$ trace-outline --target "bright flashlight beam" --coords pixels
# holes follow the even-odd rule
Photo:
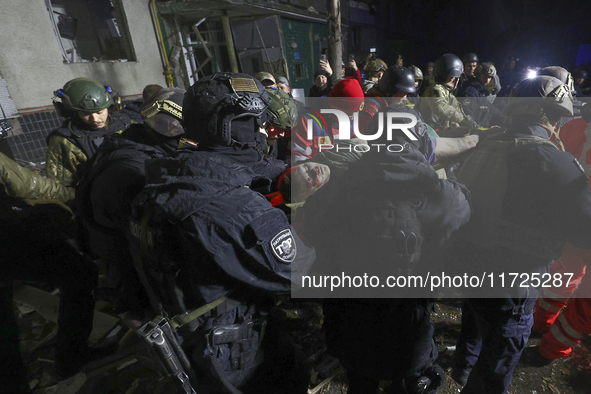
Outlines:
[[[536,71],[532,70],[530,70],[529,72],[528,70],[527,78],[535,78],[537,74]]]

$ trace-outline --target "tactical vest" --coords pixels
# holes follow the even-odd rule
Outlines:
[[[323,194],[329,203],[323,205],[323,214],[315,218],[305,215],[306,231],[310,233],[311,238],[317,238],[325,231],[331,231],[331,238],[326,240],[322,250],[330,250],[330,258],[317,258],[322,262],[315,267],[322,273],[334,272],[337,268],[351,275],[361,275],[369,270],[366,264],[360,265],[360,261],[371,262],[371,273],[377,275],[407,275],[412,273],[420,259],[422,246],[424,239],[420,222],[417,216],[417,210],[421,208],[426,190],[402,190],[391,187],[386,190],[382,186],[336,179],[329,184]],[[325,226],[326,222],[331,224],[329,230]],[[342,245],[357,245],[354,247],[346,247]]]
[[[462,166],[457,177],[459,182],[463,183],[471,192],[473,213],[471,220],[461,233],[463,238],[479,246],[489,248],[502,247],[532,256],[550,260],[559,258],[563,243],[556,235],[547,233],[534,228],[524,226],[501,217],[504,199],[507,189],[509,173],[508,158],[517,151],[529,148],[533,145],[545,145],[558,149],[551,141],[535,136],[515,138],[507,141],[489,139],[482,142],[479,147],[466,161]]]
[[[81,130],[72,120],[68,120],[63,126],[55,130],[48,135],[47,142],[52,135],[58,135],[63,137],[82,150],[82,151],[88,159],[92,158],[104,140],[107,135],[127,129],[132,123],[131,118],[127,115],[118,113],[114,113],[110,115],[111,120],[108,126],[102,129],[94,130]]]

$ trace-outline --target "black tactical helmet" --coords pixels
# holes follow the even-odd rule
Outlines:
[[[115,104],[115,96],[111,88],[107,85],[103,85],[96,81],[86,78],[76,78],[67,82],[62,89],[58,89],[54,93],[53,103],[60,114],[64,114],[64,111],[97,112],[110,107]]]
[[[378,87],[382,92],[390,94],[396,94],[400,92],[415,93],[416,89],[414,84],[415,80],[413,73],[409,68],[398,66],[391,66],[386,71],[378,83]]]
[[[464,64],[466,63],[479,62],[478,56],[474,53],[469,53],[463,56],[462,60]]]
[[[163,88],[153,95],[140,107],[140,113],[145,123],[153,130],[162,135],[169,137],[174,137],[185,133],[182,124],[182,106],[185,90],[177,88]]]
[[[185,93],[182,107],[183,121],[187,137],[193,141],[209,145],[215,145],[245,147],[254,146],[259,127],[263,127],[267,118],[266,110],[271,100],[263,85],[250,75],[239,73],[217,73],[199,80]],[[232,122],[236,120],[241,120],[237,127],[233,127]],[[253,120],[252,126],[243,121]]]
[[[448,53],[443,55],[437,59],[434,65],[434,71],[433,73],[436,80],[443,82],[448,78],[458,78],[463,74],[464,70],[463,62],[456,55]]]
[[[556,120],[563,116],[573,116],[573,99],[569,88],[560,80],[554,77],[545,75],[532,78],[528,78],[519,83],[511,93],[507,100],[507,104],[503,112],[507,115],[513,115],[520,110],[528,109],[527,113],[535,113],[539,108],[552,120]]]

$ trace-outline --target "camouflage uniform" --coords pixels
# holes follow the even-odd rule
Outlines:
[[[78,179],[77,169],[80,164],[85,163],[88,159],[82,150],[62,136],[56,135],[48,139],[48,147],[46,161],[46,171],[47,177],[68,186],[75,186]]]
[[[420,101],[419,108],[419,112],[423,115],[423,120],[435,129],[452,126],[452,123],[462,124],[471,119],[464,112],[460,104],[452,92],[453,88],[442,84],[438,84],[427,88],[422,97],[428,99]]]
[[[75,188],[67,187],[58,182],[44,177],[36,172],[22,167],[2,153],[0,153],[0,189],[10,196],[16,198],[30,200],[46,200],[55,199],[65,203],[73,201],[75,193]]]
[[[67,186],[76,186],[79,179],[80,166],[87,162],[94,154],[106,135],[117,132],[121,132],[129,127],[133,122],[128,115],[119,113],[110,115],[110,121],[107,127],[95,131],[91,130],[85,130],[76,125],[72,120],[66,120],[63,126],[53,131],[48,137],[47,143],[48,147],[46,161],[46,173],[48,178],[55,180]]]
[[[423,96],[424,96],[424,94],[429,88],[433,88],[436,84],[434,77],[432,75],[430,76],[425,76],[421,88],[420,95]]]

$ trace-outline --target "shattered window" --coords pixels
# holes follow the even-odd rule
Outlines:
[[[105,61],[136,61],[129,35],[124,11],[120,0],[90,0],[86,1],[74,0],[45,0],[64,61],[69,63]]]

